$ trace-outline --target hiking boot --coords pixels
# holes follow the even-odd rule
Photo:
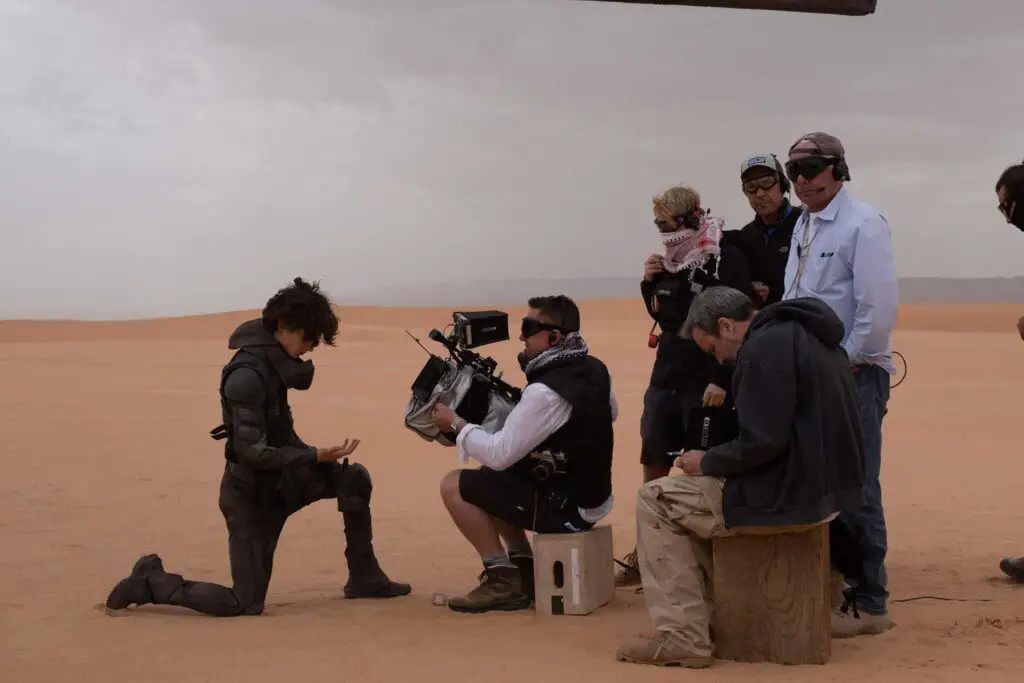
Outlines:
[[[850,638],[862,635],[870,635],[879,634],[891,629],[894,625],[888,613],[880,614],[872,614],[860,612],[847,603],[842,608],[832,610],[830,617],[831,621],[831,638]]]
[[[479,613],[492,610],[507,611],[526,609],[530,606],[531,598],[524,592],[520,570],[516,567],[497,566],[486,568],[480,576],[480,584],[465,596],[455,597],[448,601],[449,608],[454,611],[468,613]]]
[[[615,587],[623,587],[637,585],[641,584],[641,577],[638,564],[637,552],[635,548],[631,553],[627,554],[622,561],[616,559],[615,562],[619,564],[621,568],[615,575]]]
[[[678,642],[669,632],[660,631],[650,636],[639,637],[621,646],[616,653],[616,660],[624,662],[657,666],[677,666],[687,668],[706,668],[712,665],[713,657],[706,655],[700,655],[692,652]]]
[[[1003,558],[1000,563],[1000,570],[1017,582],[1024,583],[1024,557],[1018,557],[1016,558]]]
[[[531,556],[523,556],[511,556],[510,560],[519,569],[523,592],[529,597],[531,601],[535,600],[534,563],[534,558]]]
[[[153,602],[153,596],[148,580],[149,573],[163,570],[161,558],[155,554],[149,554],[138,559],[134,565],[129,576],[118,582],[107,597],[105,605],[107,609],[114,610],[125,609],[131,605],[145,605]]]

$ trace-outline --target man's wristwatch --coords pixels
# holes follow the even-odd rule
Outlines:
[[[455,417],[451,423],[451,429],[454,434],[458,435],[461,429],[465,426],[466,422],[463,418],[459,417]]]

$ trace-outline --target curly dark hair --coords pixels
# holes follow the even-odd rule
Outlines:
[[[278,330],[279,326],[292,331],[302,331],[306,340],[312,342],[314,349],[322,341],[330,346],[334,345],[339,326],[339,322],[328,297],[320,291],[319,282],[307,283],[300,277],[295,277],[293,284],[279,290],[267,302],[262,312],[262,324],[265,330],[272,334]]]

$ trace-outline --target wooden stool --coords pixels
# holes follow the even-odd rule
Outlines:
[[[733,536],[713,540],[713,562],[715,657],[745,662],[770,662],[782,664],[826,664],[831,654],[830,612],[831,608],[831,582],[828,523],[837,515],[815,524],[778,527],[735,527]]]
[[[541,534],[534,534],[534,572],[536,613],[540,615],[585,615],[610,602],[614,594],[614,567],[611,526],[599,525],[585,532]]]

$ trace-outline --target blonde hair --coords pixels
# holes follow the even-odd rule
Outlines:
[[[652,199],[653,207],[656,212],[661,213],[669,217],[674,217],[690,213],[700,206],[700,194],[694,189],[685,185],[677,185],[666,190]]]

